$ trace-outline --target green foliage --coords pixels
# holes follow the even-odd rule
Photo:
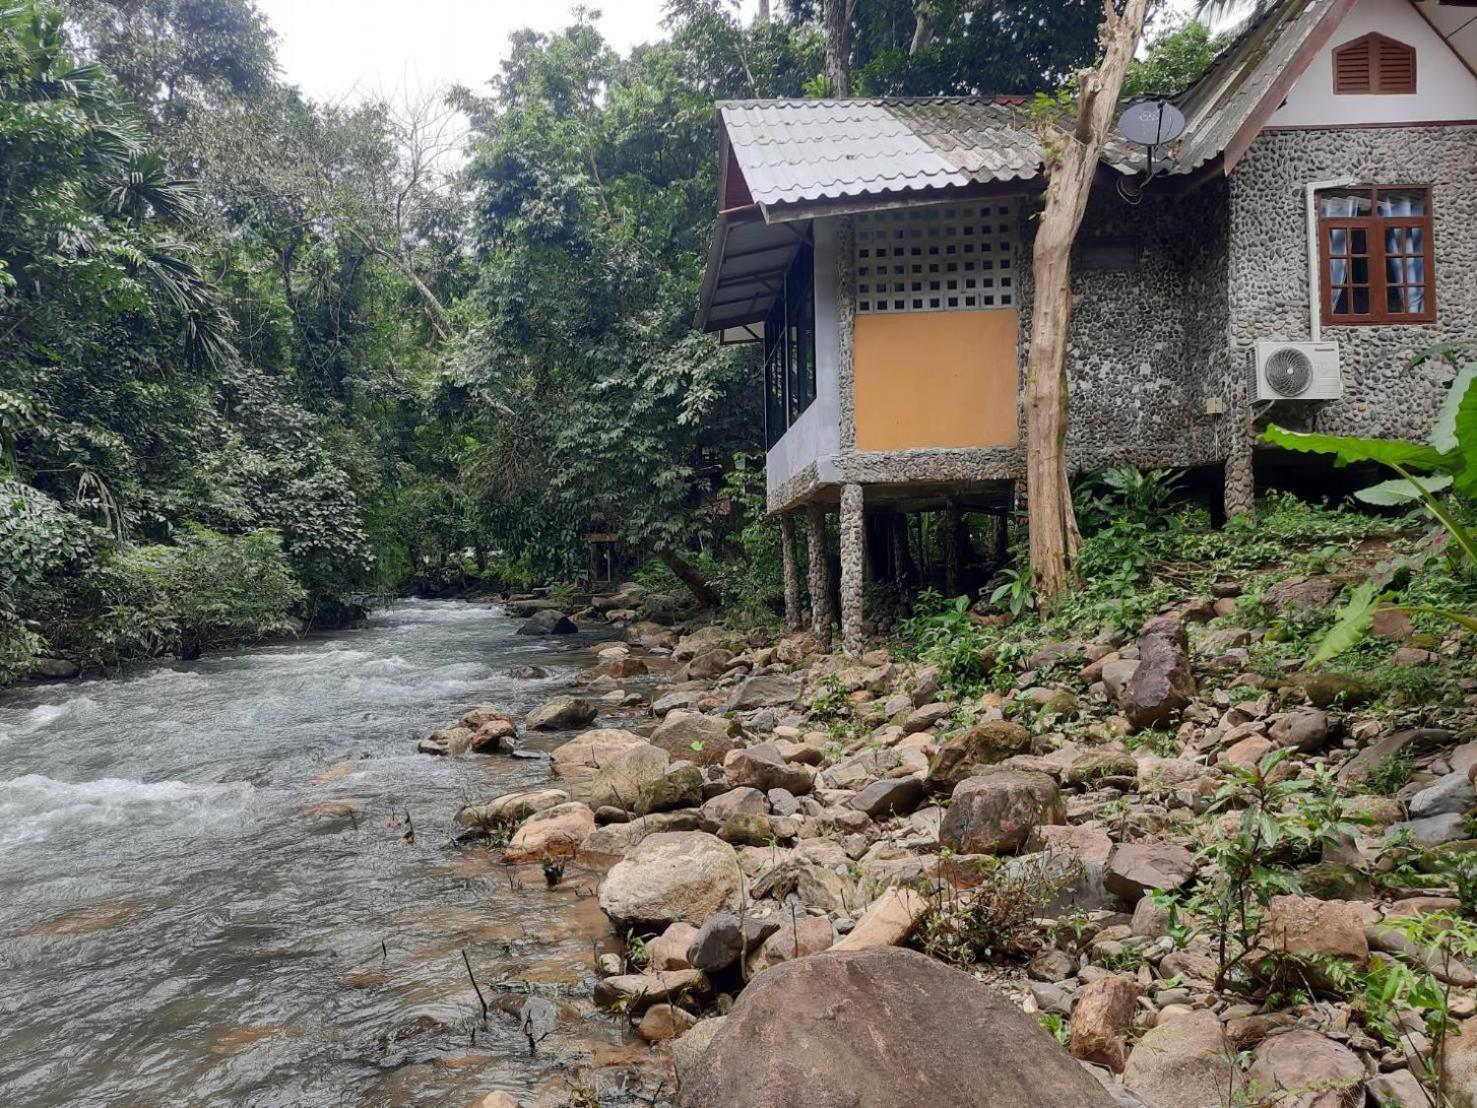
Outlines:
[[[1179,26],[1164,30],[1149,41],[1144,56],[1131,62],[1124,80],[1123,93],[1125,98],[1171,97],[1185,91],[1207,72],[1230,41],[1229,36],[1212,36],[1205,25],[1196,19]]]
[[[1001,582],[990,594],[990,603],[1009,612],[1014,617],[1018,617],[1025,611],[1035,606],[1035,595],[1030,582],[1030,575],[1015,569],[1007,569],[1000,572]]]
[[[926,590],[918,597],[915,616],[903,622],[900,631],[902,639],[909,643],[920,661],[939,667],[941,684],[950,688],[962,689],[977,685],[986,674],[985,665],[991,637],[971,613],[969,598],[965,595],[948,601],[934,590]]]

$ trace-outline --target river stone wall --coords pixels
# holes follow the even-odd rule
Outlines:
[[[1270,418],[1330,433],[1425,438],[1451,375],[1443,366],[1406,370],[1412,352],[1441,341],[1477,337],[1477,126],[1434,126],[1263,132],[1231,173],[1230,335],[1232,358],[1250,371],[1253,343],[1259,338],[1310,339],[1305,183],[1345,176],[1372,184],[1430,185],[1432,192],[1437,321],[1432,324],[1324,327],[1322,338],[1339,342],[1345,393],[1339,401],[1277,405]]]

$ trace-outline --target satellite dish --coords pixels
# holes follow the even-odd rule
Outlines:
[[[1128,141],[1137,145],[1153,148],[1172,141],[1184,132],[1186,125],[1185,117],[1179,109],[1165,101],[1144,101],[1132,105],[1125,110],[1119,121],[1119,132]]]

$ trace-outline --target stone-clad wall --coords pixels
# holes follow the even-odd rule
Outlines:
[[[1110,189],[1096,188],[1080,233],[1074,263],[1074,304],[1068,369],[1070,396],[1069,463],[1075,471],[1124,462],[1150,467],[1196,465],[1221,460],[1226,454],[1225,417],[1204,415],[1206,398],[1224,395],[1227,327],[1227,229],[1224,185],[1216,181],[1188,197],[1171,196],[1163,186],[1151,185],[1140,204],[1130,205]],[[1036,225],[1032,217],[1023,228],[1021,365],[1023,377],[1029,345],[1029,309],[1033,298],[1029,244]],[[1122,268],[1094,268],[1087,261],[1096,244],[1132,244],[1138,261]]]
[[[1231,343],[1233,360],[1249,373],[1251,346],[1258,337],[1305,341],[1310,337],[1305,183],[1347,176],[1362,183],[1428,185],[1432,187],[1437,320],[1435,324],[1323,328],[1323,339],[1339,342],[1346,395],[1336,402],[1279,405],[1269,416],[1287,424],[1311,427],[1329,433],[1423,438],[1428,431],[1450,375],[1438,366],[1414,372],[1405,368],[1412,352],[1443,340],[1477,337],[1477,126],[1436,126],[1264,132],[1230,174],[1232,250],[1230,263]]]

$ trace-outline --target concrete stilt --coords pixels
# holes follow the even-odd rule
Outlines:
[[[821,505],[809,505],[806,510],[808,558],[808,585],[811,597],[811,630],[819,649],[829,652],[831,646],[832,624],[830,577],[826,537],[826,513]]]
[[[864,557],[864,498],[862,486],[858,484],[847,484],[842,487],[840,517],[841,590],[841,615],[843,647],[847,654],[858,657],[864,650],[865,646],[862,624],[864,618],[863,601]]]
[[[800,575],[797,548],[797,539],[793,517],[788,515],[780,517],[785,615],[785,623],[788,630],[797,632],[802,626]]]

